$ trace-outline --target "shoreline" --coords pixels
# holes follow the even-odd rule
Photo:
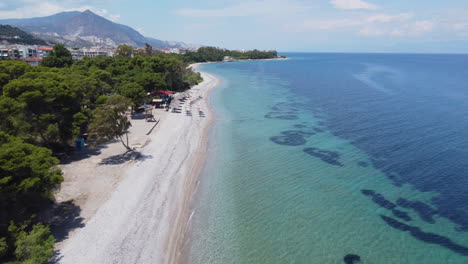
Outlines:
[[[80,197],[84,197],[81,202],[77,202],[83,212],[84,226],[71,231],[56,248],[61,254],[56,258],[55,263],[178,263],[185,240],[185,235],[191,214],[190,205],[199,180],[199,176],[206,160],[208,135],[213,122],[213,112],[208,100],[211,91],[220,85],[220,79],[210,74],[201,72],[204,81],[186,92],[192,97],[182,104],[183,113],[171,113],[159,110],[155,112],[156,119],[161,121],[149,137],[140,139],[141,155],[135,160],[127,161],[119,165],[98,170],[101,163],[95,164],[85,172],[90,174],[86,188],[82,188],[81,183],[66,173],[64,187],[57,195],[60,201],[80,201]],[[107,173],[112,179],[103,191],[101,200],[92,206],[95,181],[106,177]],[[61,166],[67,171],[80,171],[82,166],[89,166],[91,157]],[[139,124],[140,130],[130,134],[134,134],[148,131],[147,127],[153,125],[140,120],[132,120],[132,124]],[[116,147],[119,143],[111,143],[109,149],[117,148],[109,155],[124,151]],[[196,72],[199,64],[192,64],[191,66]],[[112,178],[118,172],[123,173],[121,177]],[[199,97],[203,98],[191,104],[191,100]]]
[[[199,66],[207,63],[196,63],[188,65],[196,72],[199,72],[202,76],[204,80],[209,79],[216,83],[206,92],[204,100],[209,115],[208,122],[203,129],[201,139],[200,149],[195,161],[195,165],[187,178],[189,180],[184,187],[183,192],[185,196],[183,200],[183,205],[180,209],[181,217],[173,219],[177,226],[177,228],[173,229],[173,234],[168,234],[165,240],[169,254],[166,254],[163,263],[186,263],[186,257],[183,252],[187,241],[186,237],[188,229],[190,228],[190,222],[194,212],[192,208],[193,199],[196,194],[200,179],[201,174],[206,162],[207,156],[209,135],[213,126],[214,120],[214,112],[211,105],[208,101],[214,89],[220,87],[221,79],[211,74],[204,72],[198,71]]]

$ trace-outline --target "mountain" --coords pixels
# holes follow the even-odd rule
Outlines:
[[[125,44],[137,47],[141,47],[148,43],[157,48],[189,48],[192,46],[181,42],[172,42],[164,41],[152,38],[147,38],[131,27],[113,22],[90,11],[90,9],[83,12],[74,11],[70,12],[64,12],[45,17],[22,19],[0,19],[0,24],[6,24],[18,27],[23,30],[29,32],[37,37],[51,42],[62,43],[70,47],[87,47],[96,46],[114,48],[121,44]]]
[[[5,44],[14,44],[37,45],[47,45],[49,44],[45,41],[37,38],[33,36],[18,28],[10,26],[11,25],[0,25],[0,43]]]

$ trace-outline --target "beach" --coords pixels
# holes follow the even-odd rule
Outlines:
[[[191,213],[189,206],[199,173],[204,164],[208,133],[213,115],[209,108],[207,99],[211,90],[219,85],[219,79],[212,75],[202,72],[203,82],[188,91],[189,97],[186,101],[181,103],[182,109],[180,113],[167,112],[163,110],[153,110],[154,118],[160,122],[154,127],[155,122],[147,122],[143,119],[133,119],[130,134],[130,141],[135,150],[135,154],[130,154],[131,158],[121,155],[126,151],[119,142],[113,142],[102,148],[99,154],[60,166],[64,172],[65,181],[56,196],[57,203],[71,201],[80,208],[81,227],[73,229],[57,245],[58,255],[55,261],[59,263],[178,263],[179,249],[183,244],[185,230]],[[198,65],[191,65],[196,71]]]

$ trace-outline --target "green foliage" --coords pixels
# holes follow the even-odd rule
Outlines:
[[[8,251],[8,245],[6,241],[6,238],[5,237],[1,237],[0,240],[0,259],[2,259],[5,255],[6,257],[6,255]]]
[[[0,61],[0,92],[1,92],[4,85],[5,85],[11,80],[18,78],[25,73],[31,70],[32,70],[32,66],[31,66],[25,62],[21,61],[13,61],[7,60],[9,61]]]
[[[0,198],[0,203],[7,203],[8,205],[28,199],[32,197],[47,197],[52,189],[63,181],[61,171],[55,167],[58,163],[58,160],[52,156],[52,151],[43,147],[39,147],[26,143],[20,139],[6,134],[0,131],[0,192],[2,195]]]
[[[106,104],[94,110],[91,122],[88,128],[90,139],[95,141],[97,145],[102,144],[115,139],[120,139],[121,142],[128,151],[133,150],[129,147],[128,138],[128,129],[132,126],[126,114],[129,107],[132,103],[128,98],[118,95],[108,98]],[[126,136],[126,141],[121,137]]]
[[[18,138],[0,132],[0,238],[0,261],[4,257],[11,255],[14,249],[17,256],[21,255],[20,260],[29,261],[24,263],[44,263],[37,260],[50,258],[50,254],[45,257],[46,247],[51,248],[54,243],[30,245],[38,240],[45,232],[41,225],[28,234],[24,230],[29,226],[29,222],[19,227],[8,223],[13,220],[21,221],[25,219],[29,219],[30,215],[35,212],[41,201],[48,200],[51,195],[51,191],[63,181],[62,172],[56,167],[58,160],[52,156],[52,151],[43,147],[39,147],[29,144]]]
[[[131,100],[132,104],[132,108],[136,108],[144,101],[142,100],[148,96],[142,86],[136,83],[131,82],[127,82],[122,84],[120,88],[119,88],[121,95]]]
[[[145,44],[145,52],[147,56],[151,56],[153,51],[153,48],[150,44],[146,43]]]
[[[185,78],[185,82],[189,83],[190,86],[193,86],[198,84],[203,81],[203,78],[202,78],[200,73],[198,72],[196,73],[192,73],[186,76]]]
[[[54,46],[53,50],[47,57],[42,60],[41,64],[42,66],[51,67],[55,67],[59,68],[71,66],[73,63],[71,52],[62,44],[59,44]]]
[[[221,49],[213,47],[203,47],[194,52],[189,52],[184,55],[184,61],[189,62],[212,62],[223,61],[225,56],[230,57],[234,59],[266,59],[277,58],[278,56],[276,51],[263,51],[255,50],[242,52],[240,51],[232,51],[224,49]]]
[[[119,45],[116,51],[117,56],[126,57],[130,57],[132,56],[134,52],[134,48],[128,45],[124,45],[126,44],[122,45]]]
[[[25,231],[21,231],[17,234],[16,238],[15,247],[16,245],[15,254],[16,258],[21,261],[25,264],[37,264],[46,263],[53,255],[53,249],[55,241],[54,237],[50,233],[50,229],[42,224],[38,224],[33,226],[32,230],[29,233]]]

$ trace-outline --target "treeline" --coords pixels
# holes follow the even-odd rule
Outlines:
[[[18,28],[10,26],[11,25],[0,25],[0,42],[2,41],[6,41],[10,43],[29,45],[47,45],[47,42],[43,40],[39,39],[28,33]]]
[[[107,101],[125,96],[135,107],[145,101],[147,93],[156,90],[184,91],[201,81],[201,77],[190,70],[180,56],[167,56],[129,57],[120,56],[113,58],[107,57],[89,58],[73,62],[70,53],[61,45],[56,45],[51,55],[44,60],[42,66],[32,66],[20,61],[0,61],[0,262],[13,261],[10,263],[44,263],[52,256],[54,240],[48,227],[42,223],[36,216],[44,206],[53,200],[53,192],[63,180],[62,173],[55,167],[59,162],[56,156],[71,145],[74,139],[86,133],[95,113],[109,106]]]
[[[203,47],[195,51],[190,52],[186,53],[183,57],[184,61],[189,62],[216,62],[223,61],[225,56],[235,59],[266,59],[277,58],[278,56],[277,51],[265,51],[255,50],[242,52],[240,51],[234,51],[212,47]]]

